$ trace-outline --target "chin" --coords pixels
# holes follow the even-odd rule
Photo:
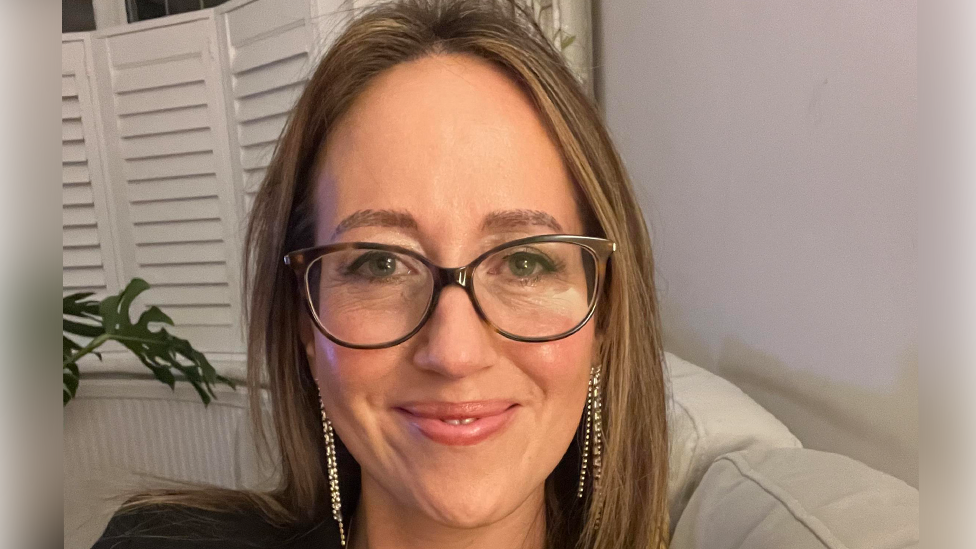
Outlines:
[[[423,490],[416,499],[422,512],[438,523],[462,529],[480,527],[497,521],[511,513],[517,504],[511,500],[512,490],[498,490],[499,484],[487,487],[483,483],[441,482],[438,486]]]
[[[492,524],[509,513],[500,510],[497,505],[486,502],[477,502],[470,506],[463,504],[459,505],[449,502],[427,502],[424,507],[425,514],[438,523],[460,529],[469,529],[481,527]]]

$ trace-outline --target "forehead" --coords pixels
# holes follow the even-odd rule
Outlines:
[[[333,130],[321,151],[315,176],[318,244],[328,240],[342,219],[363,210],[393,210],[409,213],[416,221],[417,231],[421,236],[470,240],[484,230],[484,218],[493,212],[523,210],[548,213],[568,232],[581,232],[573,185],[560,155],[528,97],[509,77],[489,63],[466,55],[437,55],[398,65],[375,78]]]

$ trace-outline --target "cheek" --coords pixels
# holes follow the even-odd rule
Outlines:
[[[534,482],[541,482],[555,469],[575,437],[585,406],[591,366],[593,362],[595,340],[592,328],[586,327],[572,336],[555,342],[525,345],[519,355],[509,355],[531,382],[537,396],[528,416],[532,419],[526,423],[525,442],[526,456],[532,456],[535,466],[527,474]]]
[[[535,429],[540,430],[534,435],[546,444],[552,444],[554,449],[564,448],[561,442],[567,442],[575,431],[585,404],[591,367],[593,362],[595,340],[593,328],[588,326],[571,336],[561,340],[540,344],[521,344],[508,354],[512,361],[530,381],[535,393]]]
[[[338,346],[317,332],[315,339],[314,361],[312,367],[328,410],[334,415],[341,416],[347,410],[355,409],[359,405],[376,401],[384,392],[384,387],[391,383],[396,370],[396,365],[402,362],[404,350],[398,347],[376,350],[359,350]]]
[[[583,373],[588,380],[590,368],[593,364],[595,338],[591,322],[574,335],[554,342],[529,344],[521,343],[511,349],[509,355],[522,371],[531,378],[544,390],[548,388],[555,389],[562,386],[575,384]]]

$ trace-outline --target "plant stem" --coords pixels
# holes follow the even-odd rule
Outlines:
[[[100,346],[111,338],[111,336],[107,334],[103,334],[94,338],[84,347],[80,349],[73,355],[63,360],[63,368],[69,364],[77,362],[81,358]]]
[[[158,342],[141,338],[109,334],[102,334],[92,339],[89,344],[82,348],[72,356],[63,360],[63,367],[75,362],[84,356],[90,353],[109,340],[153,344]]]

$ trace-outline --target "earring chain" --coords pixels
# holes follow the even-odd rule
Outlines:
[[[337,521],[340,537],[340,543],[342,547],[346,547],[346,538],[344,528],[341,506],[341,499],[337,466],[337,456],[334,441],[334,432],[332,424],[328,418],[325,411],[324,405],[320,396],[319,400],[320,404],[326,451],[327,463],[327,472],[329,484],[332,508],[332,516]]]

